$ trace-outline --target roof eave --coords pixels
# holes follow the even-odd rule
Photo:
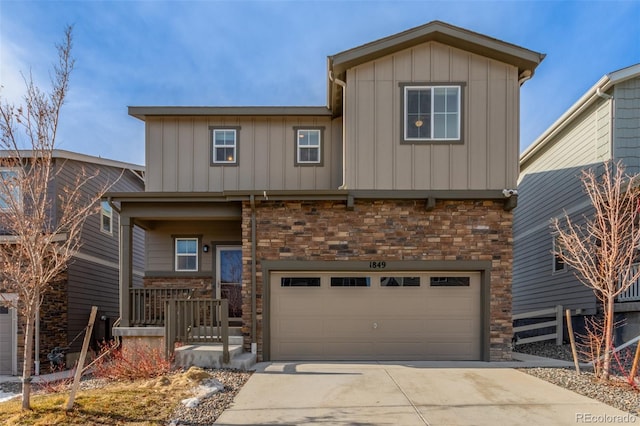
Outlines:
[[[331,116],[331,111],[325,106],[248,106],[226,107],[196,106],[128,106],[128,114],[143,121],[148,117],[153,116]]]
[[[615,85],[632,78],[640,76],[640,64],[636,64],[613,72],[605,75],[597,82],[579,99],[533,142],[520,156],[520,167],[522,168],[526,162],[530,160],[534,155],[546,146],[557,133],[561,131],[573,121],[573,119],[599,98],[598,91],[605,92]]]

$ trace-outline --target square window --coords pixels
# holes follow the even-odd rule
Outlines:
[[[198,238],[175,238],[175,271],[198,271]]]
[[[112,209],[108,202],[102,200],[101,205],[101,231],[105,233],[112,234]]]
[[[238,165],[238,132],[239,128],[233,127],[235,128],[211,128],[212,140],[212,156],[211,165]]]
[[[296,166],[303,165],[322,165],[322,154],[323,132],[324,128],[299,128],[294,128],[295,134],[295,160],[294,162]]]
[[[462,109],[460,85],[415,85],[401,84],[403,91],[402,117],[403,123],[403,131],[402,138],[403,142],[461,141],[461,113]]]

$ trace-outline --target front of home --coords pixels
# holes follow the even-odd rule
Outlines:
[[[510,358],[511,320],[512,215],[518,172],[519,86],[531,76],[544,55],[447,24],[434,22],[328,57],[328,105],[320,107],[130,107],[129,113],[146,123],[146,193],[109,193],[120,210],[121,255],[120,296],[123,329],[137,324],[132,311],[131,235],[137,226],[146,230],[145,288],[190,288],[200,295],[229,299],[229,315],[241,324],[245,350],[255,352],[259,360],[501,360]]]

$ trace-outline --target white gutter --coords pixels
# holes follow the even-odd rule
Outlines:
[[[347,152],[346,147],[346,100],[347,96],[346,91],[346,82],[334,77],[332,70],[329,70],[329,80],[341,86],[343,95],[342,102],[343,106],[342,107],[342,183],[338,189],[346,189],[346,156]]]

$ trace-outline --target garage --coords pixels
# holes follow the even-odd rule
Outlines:
[[[270,360],[478,360],[482,358],[482,327],[481,272],[427,271],[380,271],[370,272],[338,271],[305,272],[299,271],[270,271]]]
[[[16,313],[15,309],[11,309],[4,305],[0,305],[0,374],[5,375],[16,374],[15,354],[16,348],[16,343],[15,339],[16,335]],[[13,295],[5,294],[0,295],[0,300],[10,300],[14,299]]]

